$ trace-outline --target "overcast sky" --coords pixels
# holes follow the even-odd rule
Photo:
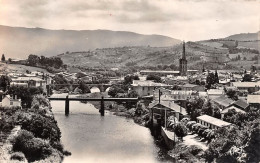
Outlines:
[[[201,40],[205,39],[226,37],[232,34],[252,32],[260,31],[260,0],[0,0],[0,25],[31,27],[39,27],[51,29],[64,29],[85,30],[106,29],[118,31],[131,31],[144,34],[160,34],[183,40]]]

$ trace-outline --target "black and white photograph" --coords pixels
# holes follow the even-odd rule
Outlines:
[[[0,0],[0,163],[260,163],[260,0]]]

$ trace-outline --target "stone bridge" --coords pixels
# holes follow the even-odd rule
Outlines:
[[[57,89],[67,87],[70,91],[74,91],[79,85],[80,84],[52,84],[48,86],[46,87],[49,88],[47,87],[51,88],[49,87],[55,88],[59,88]],[[109,88],[113,85],[111,84],[84,84],[86,85],[90,88],[88,89],[97,88],[98,88],[100,92],[106,92],[108,88]]]

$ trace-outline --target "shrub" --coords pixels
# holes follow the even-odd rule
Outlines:
[[[54,120],[40,115],[33,114],[31,118],[27,120],[22,122],[22,129],[25,129],[32,132],[35,136],[41,138],[46,139],[50,139],[51,142],[60,140],[61,134],[60,130]]]
[[[25,155],[21,152],[15,152],[11,154],[11,160],[25,161]]]
[[[40,160],[38,159],[43,159],[49,156],[52,152],[50,144],[46,141],[43,140],[39,138],[34,138],[25,142],[24,147],[22,152],[25,154],[26,158],[28,158],[29,161]]]
[[[197,121],[189,121],[189,123],[188,121],[186,125],[187,127],[190,131],[192,130],[192,126],[197,123],[195,122]]]
[[[189,147],[189,152],[193,155],[195,156],[202,151],[203,151],[200,147],[193,145]]]
[[[201,137],[203,137],[203,132],[208,128],[204,126],[202,126],[200,127],[199,128],[197,132],[197,134]]]
[[[23,152],[25,156],[28,160],[29,162],[32,161],[41,159],[45,158],[51,154],[52,152],[49,142],[43,140],[39,138],[35,138],[31,132],[25,130],[21,130],[17,133],[19,134],[10,142],[13,144],[13,151],[19,151]]]
[[[24,130],[20,130],[17,134],[17,136],[12,140],[11,141],[11,142],[13,146],[13,150],[16,151],[23,151],[24,149],[24,145],[26,142],[27,141],[33,138],[34,138],[34,136],[31,132]]]
[[[201,128],[201,124],[197,123],[195,124],[193,124],[192,127],[192,131],[196,133],[197,133],[200,128]]]

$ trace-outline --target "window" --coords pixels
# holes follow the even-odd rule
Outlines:
[[[13,102],[10,102],[10,105],[13,105]]]

